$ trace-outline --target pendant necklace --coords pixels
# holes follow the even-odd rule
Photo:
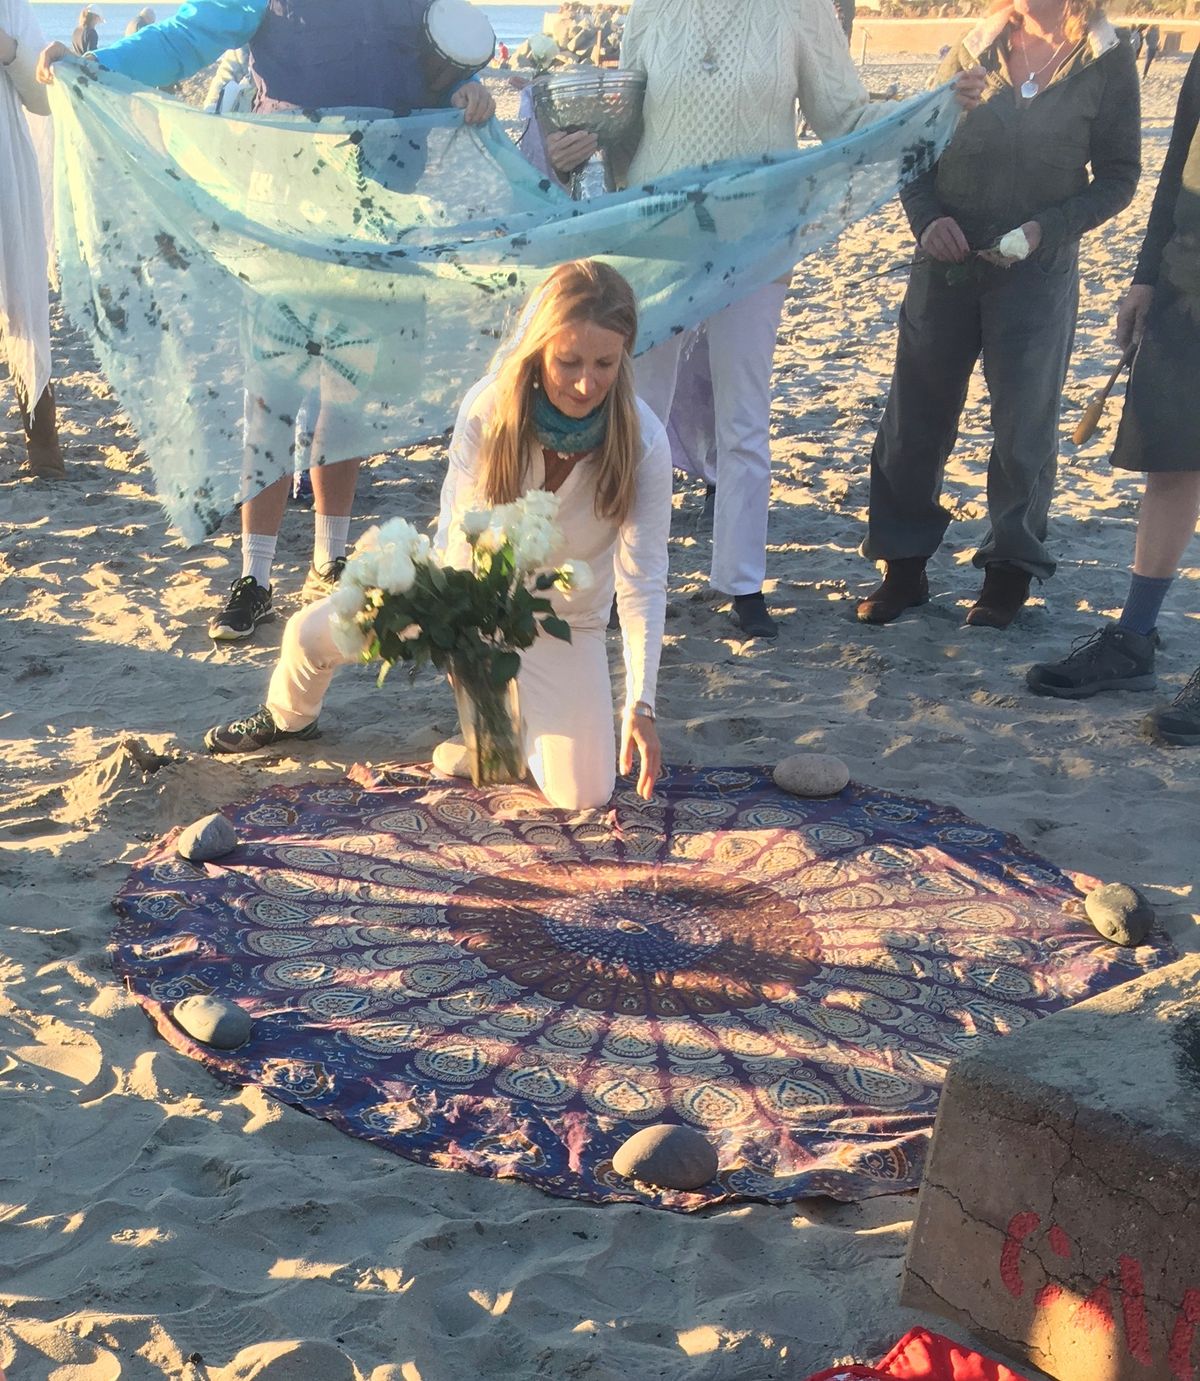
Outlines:
[[[699,62],[699,69],[706,74],[716,73],[720,65],[708,27],[706,11],[703,0],[697,0],[696,7],[696,13],[700,23],[704,45],[704,50]]]
[[[1048,60],[1035,71],[1030,70],[1026,79],[1019,88],[1021,96],[1025,99],[1031,100],[1038,95],[1041,88],[1038,79],[1047,68],[1053,63],[1068,41],[1064,39],[1055,49]],[[1028,68],[1026,41],[1022,30],[1022,56]]]

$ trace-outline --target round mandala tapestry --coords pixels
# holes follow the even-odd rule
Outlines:
[[[1083,917],[1077,885],[1014,840],[946,808],[852,785],[833,800],[805,801],[779,792],[764,769],[670,770],[652,803],[621,787],[606,813],[567,817],[522,786],[477,790],[412,771],[280,790],[228,812],[241,842],[232,855],[203,866],[181,860],[169,835],[137,866],[119,896],[113,961],[169,1042],[232,1081],[256,1083],[288,1103],[421,1163],[526,1180],[552,1193],[600,1201],[628,1200],[685,1210],[736,1198],[781,1202],[818,1194],[846,1200],[916,1188],[946,1066],[955,1057],[1170,959],[1166,942],[1124,952],[1102,941]],[[612,1156],[642,1125],[682,1122],[707,1134],[720,1152],[720,1175],[697,1193],[657,1191],[615,1175]],[[169,1017],[179,999],[210,991],[237,1002],[255,1019],[251,1042],[232,1053],[197,1045]]]

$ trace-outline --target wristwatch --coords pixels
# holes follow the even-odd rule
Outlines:
[[[655,710],[649,703],[643,700],[638,700],[629,710],[631,717],[642,717],[654,722],[656,718]]]

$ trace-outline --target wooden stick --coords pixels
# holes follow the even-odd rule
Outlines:
[[[1107,399],[1120,373],[1131,361],[1136,349],[1136,344],[1131,343],[1123,353],[1103,388],[1088,405],[1072,434],[1072,441],[1077,446],[1085,444],[1095,432],[1102,416]]]

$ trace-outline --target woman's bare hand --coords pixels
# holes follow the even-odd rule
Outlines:
[[[1152,303],[1155,291],[1154,287],[1150,285],[1135,284],[1128,291],[1119,308],[1116,323],[1116,335],[1118,347],[1125,351],[1132,345],[1140,342],[1144,331],[1147,314]]]
[[[620,770],[623,776],[633,772],[635,748],[640,761],[640,769],[637,785],[638,795],[647,800],[652,799],[655,783],[661,771],[662,758],[661,747],[654,721],[647,716],[627,713],[623,718]]]
[[[945,216],[932,221],[922,233],[919,243],[921,248],[933,258],[942,262],[955,263],[964,263],[971,253],[967,240],[954,217]]]
[[[987,81],[987,75],[981,66],[977,65],[960,73],[953,83],[953,89],[957,103],[964,112],[972,110],[979,106]]]
[[[588,131],[563,132],[557,131],[548,134],[545,141],[547,153],[552,167],[560,177],[568,175],[592,157],[598,149],[597,137]]]
[[[485,124],[495,112],[495,102],[490,93],[482,83],[473,80],[466,83],[455,92],[451,98],[451,105],[464,111],[465,122],[470,125]]]
[[[56,62],[69,55],[69,50],[63,43],[56,41],[46,46],[40,53],[36,68],[36,76],[38,81],[43,84],[52,84],[54,80],[53,67]]]

